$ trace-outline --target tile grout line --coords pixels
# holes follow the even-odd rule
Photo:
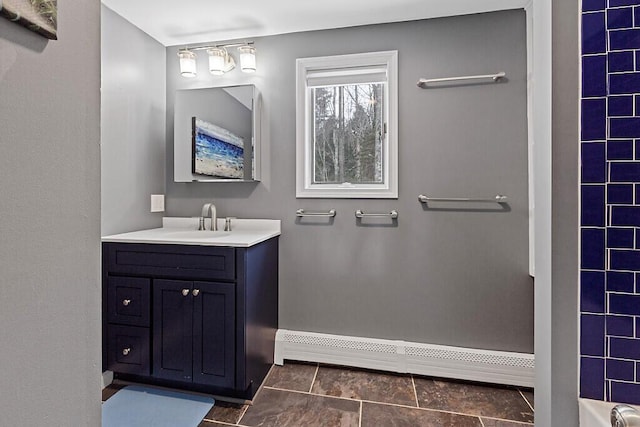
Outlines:
[[[419,408],[420,408],[419,399],[418,401],[417,391],[413,374],[411,374],[411,378],[414,394],[414,395],[416,402],[416,407]]]
[[[264,388],[283,392],[287,392],[307,395],[332,399],[337,399],[358,402],[398,407],[408,409],[415,409],[423,411],[447,413],[455,415],[478,418],[480,417],[476,414],[472,414],[424,407],[418,407],[394,403],[382,402],[363,399],[357,399],[338,396],[325,395],[321,394],[286,389],[268,386],[264,386]],[[489,416],[485,416],[483,417],[501,421],[504,421],[526,425],[532,425],[524,421],[519,421],[505,418],[501,418]]]
[[[485,425],[482,419],[483,418],[478,417],[478,418],[480,422],[481,427],[485,427]]]
[[[314,384],[317,377],[317,376],[319,369],[319,362],[316,366],[316,369],[309,389],[309,393],[311,393]]]
[[[363,405],[363,401],[360,401],[359,412],[359,427],[362,427],[362,421]]]
[[[236,423],[236,425],[240,425],[240,423],[242,420],[242,419],[248,410],[250,406],[251,405],[245,405],[245,407],[242,413],[238,419]]]
[[[202,420],[205,424],[208,423],[214,423],[221,424],[227,426],[238,426],[238,424],[233,424],[222,421],[219,421],[207,419],[206,418]]]
[[[535,410],[532,405],[524,395],[520,389],[518,389],[518,391],[527,404],[531,409],[535,414]]]

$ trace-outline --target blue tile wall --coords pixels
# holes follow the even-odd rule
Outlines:
[[[581,198],[580,313],[580,395],[586,398],[640,404],[640,0],[582,0],[581,15],[582,26],[581,57],[581,184],[579,189]]]

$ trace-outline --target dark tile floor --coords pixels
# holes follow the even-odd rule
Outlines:
[[[484,427],[524,427],[533,425],[533,390],[474,383],[461,382],[411,375],[404,375],[323,365],[286,362],[284,366],[274,366],[251,405],[236,404],[218,401],[198,427],[244,426],[249,427]],[[103,400],[108,399],[123,386],[114,383],[103,391]]]

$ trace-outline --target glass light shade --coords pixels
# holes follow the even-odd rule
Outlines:
[[[248,46],[242,46],[238,48],[240,54],[240,58],[241,70],[246,73],[252,73],[256,71],[256,63],[255,48],[247,45]]]
[[[225,73],[227,53],[224,49],[216,48],[212,48],[207,51],[209,55],[209,69],[212,75],[221,75]]]
[[[196,55],[194,52],[187,50],[179,50],[178,54],[180,65],[180,71],[182,76],[187,77],[195,77],[197,74],[196,59]]]

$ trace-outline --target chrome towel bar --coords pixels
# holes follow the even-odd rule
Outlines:
[[[388,217],[392,219],[397,219],[398,217],[398,212],[395,210],[393,210],[388,213],[365,213],[361,210],[356,210],[355,213],[355,217],[357,218],[372,217]]]
[[[446,198],[428,197],[424,195],[418,195],[418,201],[422,203],[435,202],[482,202],[487,203],[491,202],[500,203],[505,203],[508,198],[507,196],[498,194],[493,198]]]
[[[296,212],[296,216],[299,217],[335,217],[336,215],[336,210],[332,209],[327,212],[307,212],[306,213],[304,209],[298,209]]]
[[[429,84],[434,83],[442,83],[472,80],[490,79],[497,82],[506,76],[506,72],[498,72],[498,73],[487,75],[480,75],[466,76],[443,78],[423,79],[419,79],[417,86],[423,88],[427,88]]]

